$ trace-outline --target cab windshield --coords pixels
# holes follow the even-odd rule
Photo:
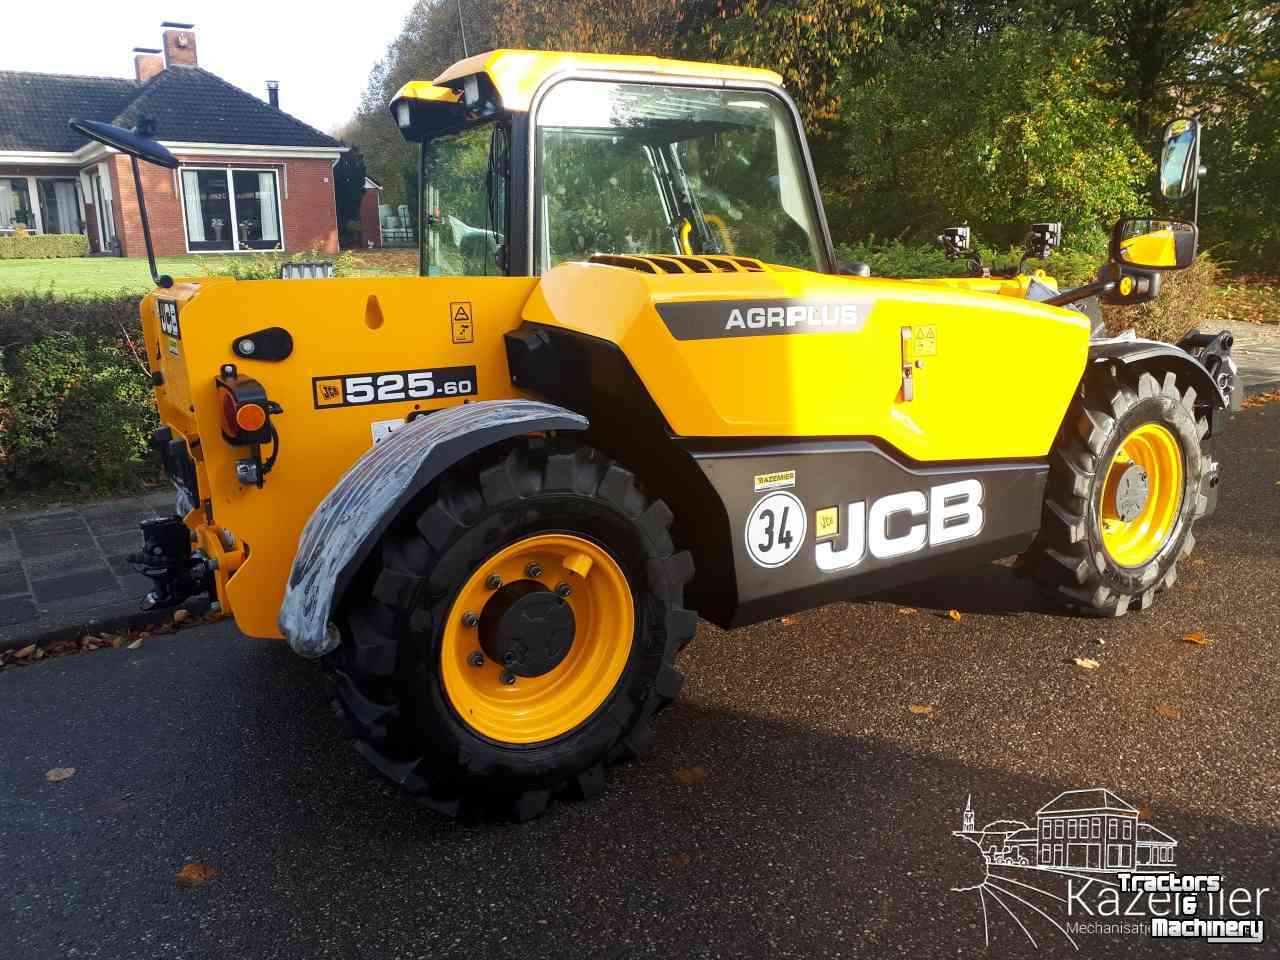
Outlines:
[[[723,254],[753,257],[769,262],[817,270],[824,269],[825,255],[806,166],[799,150],[791,117],[781,99],[764,92],[572,79],[558,84],[545,95],[536,113],[535,260],[539,273],[567,260],[582,260],[596,253]]]

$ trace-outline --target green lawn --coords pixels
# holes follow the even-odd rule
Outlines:
[[[90,257],[85,258],[29,259],[0,260],[0,293],[51,289],[56,293],[74,296],[88,296],[121,291],[143,294],[153,286],[146,260],[142,258]],[[342,274],[350,276],[416,273],[416,254],[410,251],[370,251],[354,255],[344,254],[340,267]],[[199,276],[205,274],[202,264],[210,264],[214,268],[227,261],[226,257],[179,256],[159,258],[160,271],[175,276]]]
[[[146,260],[141,258],[94,257],[90,258],[26,259],[0,259],[0,294],[13,291],[52,290],[57,293],[73,295],[90,295],[123,291],[143,293],[153,286]],[[162,272],[178,275],[201,273],[196,256],[160,258],[159,265]]]

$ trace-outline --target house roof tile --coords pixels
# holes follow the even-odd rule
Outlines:
[[[163,141],[329,148],[341,146],[338,141],[199,67],[171,66],[141,85],[126,79],[0,71],[0,150],[71,152],[86,144],[85,138],[70,129],[67,122],[73,118],[101,120],[132,128],[144,119],[151,124],[150,136]]]

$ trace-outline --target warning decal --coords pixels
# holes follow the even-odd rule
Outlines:
[[[472,304],[468,301],[462,302],[450,302],[449,307],[449,313],[452,332],[452,343],[474,343],[474,330]]]

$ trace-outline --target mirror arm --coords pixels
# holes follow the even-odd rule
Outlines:
[[[1063,292],[1056,296],[1043,301],[1049,305],[1064,306],[1094,296],[1112,292],[1117,287],[1117,280],[1102,280],[1092,282]]]
[[[130,155],[135,188],[138,200],[140,217],[151,276],[156,284],[162,288],[170,288],[174,284],[171,276],[159,274],[154,252],[138,160],[136,155]]]

